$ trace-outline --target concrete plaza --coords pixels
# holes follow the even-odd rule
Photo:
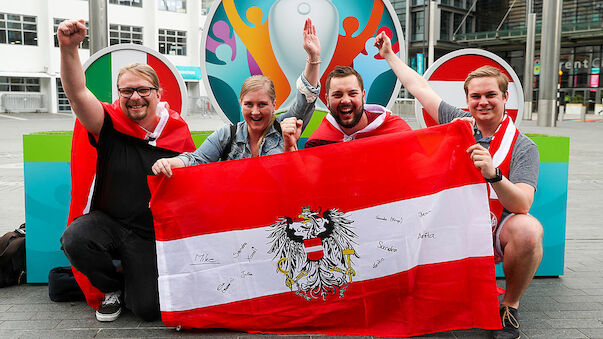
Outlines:
[[[523,132],[566,136],[570,137],[569,181],[566,240],[565,274],[559,277],[535,279],[522,300],[520,307],[520,318],[522,338],[603,338],[603,197],[603,120],[598,116],[587,116],[587,122],[573,120],[558,122],[558,127],[548,128],[537,127],[535,121],[522,121],[519,127]],[[140,321],[129,313],[123,314],[117,321],[110,323],[97,323],[93,311],[84,302],[56,303],[49,300],[47,286],[27,284],[0,289],[0,338],[12,338],[163,337],[226,337],[231,338],[255,336],[250,334],[220,330],[199,330],[178,332],[171,328],[164,327],[161,322],[146,323]],[[22,135],[36,131],[69,130],[73,125],[73,117],[69,115],[24,113],[20,114],[0,114],[0,234],[10,231],[25,221],[24,204]],[[423,337],[446,338],[489,338],[489,331],[473,329],[438,333]],[[192,130],[212,130],[223,123],[215,117],[192,116],[187,118]],[[414,116],[404,116],[414,129],[418,127]],[[311,338],[303,335],[287,337]],[[499,285],[504,287],[504,280],[499,280]],[[310,336],[324,338],[327,336]]]

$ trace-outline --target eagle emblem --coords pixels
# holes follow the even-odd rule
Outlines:
[[[297,294],[307,300],[321,298],[325,301],[327,297],[338,294],[339,298],[343,297],[348,285],[356,274],[353,267],[355,258],[360,258],[353,245],[357,244],[354,240],[357,236],[353,231],[351,225],[353,221],[337,209],[328,209],[323,212],[309,209],[311,207],[303,207],[301,212],[296,218],[286,217],[279,217],[276,222],[269,227],[271,245],[268,253],[273,254],[277,271],[285,276],[285,285]]]

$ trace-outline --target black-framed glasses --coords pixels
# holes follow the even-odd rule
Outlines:
[[[119,95],[125,98],[129,98],[135,93],[133,92],[137,92],[140,97],[146,97],[150,95],[153,89],[154,90],[158,90],[158,88],[154,87],[149,87],[143,86],[141,87],[134,88],[126,87],[122,88],[118,88]]]

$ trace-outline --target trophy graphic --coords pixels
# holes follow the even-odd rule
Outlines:
[[[338,12],[331,0],[277,0],[271,7],[268,18],[270,39],[274,54],[291,87],[290,95],[281,106],[281,109],[288,109],[294,100],[297,91],[295,81],[304,69],[306,54],[302,45],[303,35],[297,32],[302,32],[306,18],[310,17],[315,27],[321,43],[321,55],[322,63],[320,67],[320,75],[324,72],[334,52],[337,43],[339,26]],[[325,110],[325,105],[318,101],[317,106]]]

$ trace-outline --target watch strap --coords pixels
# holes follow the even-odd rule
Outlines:
[[[495,168],[495,174],[496,174],[494,178],[485,178],[486,182],[491,183],[495,183],[501,181],[503,176],[501,171],[499,168]]]

